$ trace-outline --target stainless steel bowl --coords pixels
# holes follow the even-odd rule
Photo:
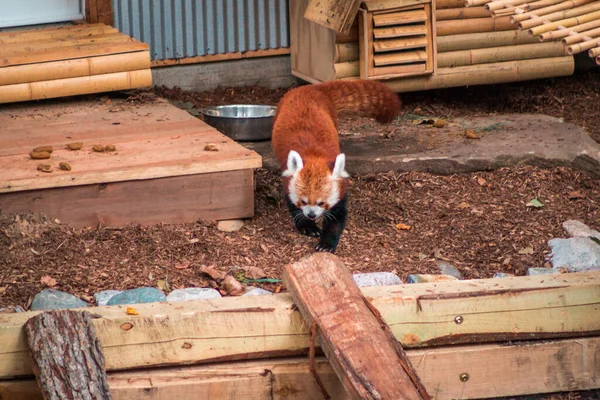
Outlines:
[[[256,105],[227,105],[204,108],[200,110],[204,117],[205,122],[229,137],[235,140],[244,141],[257,141],[270,139],[272,134],[273,121],[276,111],[276,106]]]

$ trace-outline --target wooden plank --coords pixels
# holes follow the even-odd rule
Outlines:
[[[125,43],[101,44],[94,44],[84,45],[55,49],[50,49],[46,51],[39,51],[27,53],[0,55],[0,67],[45,62],[101,56],[111,54],[128,53],[138,51],[147,51],[149,48],[148,44],[136,41]]]
[[[82,38],[91,35],[100,35],[104,34],[117,33],[117,29],[101,24],[86,24],[82,25],[76,25],[65,27],[41,29],[29,30],[21,30],[4,32],[0,32],[0,44],[28,43],[40,40],[60,39],[81,37]]]
[[[407,77],[417,75],[421,75],[432,72],[426,69],[426,63],[417,63],[413,64],[409,64],[375,67],[373,74],[374,79],[386,80],[389,79],[403,77]]]
[[[113,1],[111,0],[95,0],[97,9],[97,14],[98,22],[111,26],[114,24]]]
[[[428,0],[370,0],[366,1],[362,1],[366,9],[371,12],[384,11],[388,11],[400,8],[408,7],[416,5],[420,5],[431,2]]]
[[[309,0],[308,5],[303,15],[307,20],[320,25],[337,32],[344,33],[348,33],[356,17],[361,1],[357,0]]]
[[[248,218],[254,215],[253,169],[239,170],[131,181],[26,191],[0,194],[0,208],[5,212],[39,212],[58,218],[63,222],[76,228],[95,227],[101,222],[104,226],[121,227],[132,223],[147,226],[160,223],[190,223],[199,219],[214,220]]]
[[[411,51],[395,53],[387,54],[379,54],[374,56],[374,62],[376,67],[392,65],[401,64],[407,64],[419,62],[425,62],[428,58],[427,53],[423,50],[419,50],[415,51]]]
[[[418,347],[444,344],[481,343],[508,340],[532,340],[553,337],[580,337],[600,334],[600,319],[596,318],[600,301],[600,271],[556,275],[458,281],[364,288],[362,292],[378,310],[404,347]],[[309,346],[309,329],[294,305],[288,293],[269,296],[231,297],[206,301],[142,304],[136,305],[137,316],[127,315],[123,307],[97,307],[93,311],[102,317],[94,320],[104,351],[107,370],[131,369],[156,365],[179,365],[204,362],[247,359],[288,354],[306,354]],[[31,360],[22,332],[23,325],[35,312],[13,314],[0,314],[0,379],[31,374]],[[452,368],[452,379],[456,379],[456,371]],[[175,189],[170,195],[178,196]]]
[[[381,319],[377,311],[373,312],[354,281],[351,273],[335,255],[323,252],[315,254],[300,261],[286,266],[284,270],[283,279],[297,306],[314,335],[318,334],[321,347],[345,389],[354,399],[426,399],[430,398],[414,370],[404,351],[394,338],[386,324]]]
[[[392,52],[402,50],[412,49],[419,48],[424,48],[427,44],[427,38],[424,36],[420,37],[414,37],[382,40],[378,40],[373,42],[374,52]]]
[[[418,25],[396,26],[384,28],[374,28],[373,33],[375,39],[383,39],[400,37],[413,36],[425,35],[427,31],[426,32],[426,27],[423,23],[422,25]]]
[[[376,15],[373,16],[373,22],[375,27],[408,24],[423,22],[427,21],[427,16],[423,8],[418,10],[406,11],[392,13],[388,13]]]
[[[115,33],[111,33],[106,35],[89,36],[84,38],[52,40],[45,40],[28,43],[18,43],[6,45],[3,45],[0,51],[0,57],[10,57],[17,56],[34,52],[44,52],[72,47],[96,44],[103,44],[128,43],[137,42],[136,40],[126,35]]]
[[[436,400],[442,400],[513,396],[593,389],[599,388],[597,359],[600,355],[600,337],[537,342],[513,345],[479,345],[446,347],[407,351],[408,358],[416,368],[426,388]],[[207,398],[214,400],[247,399],[320,399],[322,395],[310,372],[308,359],[292,357],[257,361],[221,363],[207,365],[109,373],[108,380],[114,400],[134,400],[147,398],[150,392],[153,398],[188,400]],[[42,399],[34,380],[0,380],[0,397],[7,399],[34,400]],[[316,360],[316,369],[327,391],[334,400],[350,400],[326,359],[319,356]]]
[[[99,0],[87,0],[85,3],[85,7],[86,21],[90,23],[97,23],[98,21],[98,12],[97,1]]]
[[[13,84],[37,82],[104,74],[149,69],[151,65],[149,51],[140,51],[142,52],[127,53],[94,57],[25,65],[5,67],[1,69],[0,78],[0,85],[9,85]]]
[[[435,2],[430,3],[425,6],[425,11],[427,15],[430,15],[430,17],[425,23],[427,30],[426,39],[427,37],[427,44],[426,49],[427,55],[426,68],[434,74],[437,67],[437,45],[436,41],[437,35],[437,30],[436,26],[437,22],[436,13]]]
[[[90,313],[70,310],[55,310],[39,314],[27,321],[25,331],[34,362],[34,373],[44,398],[49,400],[82,398],[86,399],[111,400],[111,396],[104,367],[104,359],[101,346],[97,337]]]
[[[191,64],[212,62],[232,60],[261,57],[266,57],[284,55],[290,54],[290,48],[282,48],[259,50],[254,50],[242,52],[237,52],[202,56],[181,58],[177,59],[153,60],[151,62],[151,68],[179,65],[186,65]]]

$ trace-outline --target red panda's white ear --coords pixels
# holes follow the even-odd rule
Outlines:
[[[297,151],[291,150],[288,155],[287,165],[287,169],[281,175],[285,177],[292,176],[298,172],[303,168],[303,162],[301,157]]]
[[[332,174],[332,178],[335,179],[347,178],[350,176],[349,175],[345,169],[345,154],[341,153],[343,154],[339,154],[336,158],[335,163]]]

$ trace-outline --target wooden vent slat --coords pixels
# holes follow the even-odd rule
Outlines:
[[[417,50],[415,51],[399,52],[395,53],[385,54],[379,54],[374,56],[374,63],[377,67],[381,66],[385,66],[403,64],[407,64],[421,62],[426,62],[428,58],[426,51],[422,50]]]
[[[424,36],[420,37],[415,37],[395,39],[374,41],[373,45],[375,52],[385,52],[396,51],[419,48],[424,48],[427,44],[427,38]]]
[[[395,25],[403,25],[413,23],[425,22],[427,19],[427,14],[424,9],[417,9],[419,10],[414,10],[390,13],[385,14],[373,15],[373,23],[375,27]]]
[[[425,35],[427,32],[426,26],[423,24],[418,25],[414,25],[398,26],[374,29],[373,33],[375,39],[384,39],[400,37],[412,36]]]

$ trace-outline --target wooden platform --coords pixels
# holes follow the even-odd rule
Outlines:
[[[172,223],[189,222],[200,218],[214,220],[251,217],[254,211],[253,169],[262,166],[261,157],[220,133],[197,118],[161,99],[151,99],[138,104],[104,97],[93,100],[56,100],[38,104],[0,105],[0,204],[0,212],[42,212],[78,227],[95,226],[100,222],[108,226],[121,226],[129,223],[152,224],[162,222]],[[32,148],[49,144],[55,149],[50,160],[34,160],[29,157]],[[92,151],[92,145],[116,145],[116,151],[103,153]],[[66,144],[82,141],[83,149],[76,151],[67,150]],[[50,164],[54,172],[47,173],[36,170],[39,163]],[[72,171],[59,170],[59,162],[69,162]],[[206,144],[217,144],[219,151],[205,151]]]
[[[0,103],[24,101],[146,87],[151,85],[150,57],[148,45],[121,33],[116,29],[103,24],[80,24],[54,28],[0,32]]]

